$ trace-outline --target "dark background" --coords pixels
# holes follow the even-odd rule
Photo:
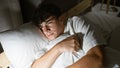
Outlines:
[[[23,19],[24,24],[25,23],[30,21],[31,20],[36,7],[37,7],[39,3],[42,3],[40,1],[42,0],[19,0],[21,8]],[[63,12],[67,11],[67,10],[75,5],[81,1],[82,0],[44,0],[44,2],[48,3],[52,3],[51,2],[55,4],[59,7],[60,7]],[[92,0],[94,1],[94,5],[99,2],[101,2],[101,0]],[[116,0],[116,5],[119,6],[120,6],[120,0]],[[111,4],[113,4],[113,0],[111,0]],[[103,0],[106,1],[103,3],[106,3],[107,0]]]

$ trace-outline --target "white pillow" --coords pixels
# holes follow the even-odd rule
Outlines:
[[[4,32],[0,33],[0,41],[4,50],[6,55],[10,61],[13,67],[18,68],[29,68],[33,61],[35,60],[36,52],[40,50],[42,48],[38,47],[42,44],[43,44],[43,42],[41,36],[38,35],[37,31],[36,31],[34,26],[33,26],[29,23],[27,24],[26,24],[18,29]]]

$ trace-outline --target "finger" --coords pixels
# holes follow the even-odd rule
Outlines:
[[[74,36],[71,36],[65,39],[63,40],[70,40],[74,39]]]
[[[75,57],[79,58],[79,56],[75,50],[74,52],[71,53],[73,53]]]
[[[79,51],[77,50],[81,49],[77,46],[75,46],[75,51]]]
[[[76,54],[76,51],[71,52],[74,54]]]
[[[80,48],[80,44],[77,40],[75,43],[76,44],[75,49],[77,52]]]
[[[69,37],[67,38],[75,38],[75,36],[73,35]]]

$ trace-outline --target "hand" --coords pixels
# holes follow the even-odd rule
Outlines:
[[[74,36],[71,36],[62,41],[55,46],[58,46],[58,50],[59,49],[61,53],[64,52],[75,52],[79,50],[80,49],[80,45],[77,40],[76,36],[72,35]]]

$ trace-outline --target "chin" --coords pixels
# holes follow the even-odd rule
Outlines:
[[[49,40],[53,40],[57,38],[53,36],[52,37],[48,37]]]

